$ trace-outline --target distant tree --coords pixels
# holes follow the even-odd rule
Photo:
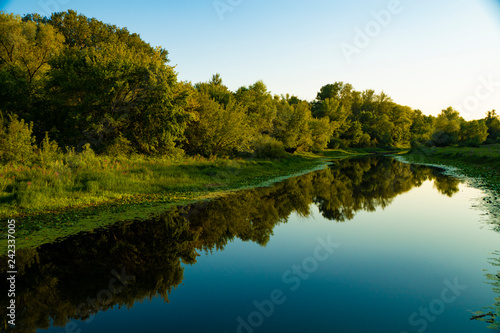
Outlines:
[[[235,94],[236,101],[247,107],[247,112],[251,123],[255,128],[258,131],[263,134],[270,134],[273,129],[273,121],[276,116],[276,110],[272,95],[271,95],[266,86],[262,81],[258,81],[249,87],[240,87]]]
[[[291,105],[298,104],[303,101],[296,96],[291,96],[288,94],[287,93],[285,98],[287,102]]]
[[[402,106],[395,103],[391,103],[389,110],[389,117],[391,121],[394,125],[392,133],[393,146],[401,148],[409,147],[411,139],[411,132],[410,132],[413,119],[412,120],[414,111],[410,107],[406,106]]]
[[[382,114],[381,116],[375,117],[367,131],[371,138],[376,141],[376,145],[377,144],[384,147],[392,146],[394,144],[394,140],[392,134],[395,128],[394,122],[392,122],[387,114]]]
[[[461,145],[477,147],[478,146],[485,142],[488,136],[488,128],[484,120],[474,120],[469,122],[463,121],[461,125],[460,138],[460,143]]]
[[[459,114],[459,112],[455,110],[451,107],[441,111],[441,114],[438,116],[435,123],[435,129],[432,138],[433,143],[438,146],[445,146],[454,144],[458,143],[459,139],[460,131],[460,126],[462,119]]]
[[[336,83],[326,85],[320,88],[320,90],[317,94],[316,100],[312,104],[312,109],[313,113],[316,113],[317,109],[321,106],[322,102],[328,99],[333,99],[339,101],[339,107],[343,107],[344,111],[350,114],[351,112],[352,106],[357,96],[357,94],[354,90],[352,85],[347,83],[341,82],[334,82]]]
[[[309,127],[311,135],[311,150],[322,150],[326,148],[331,139],[332,124],[327,116],[323,118],[312,118],[309,122]]]
[[[349,124],[349,126],[346,131],[341,135],[336,145],[334,141],[330,144],[330,148],[336,148],[340,146],[349,147],[372,147],[373,143],[369,134],[363,132],[362,125],[359,121],[354,121]]]
[[[282,142],[286,149],[294,149],[305,150],[309,149],[312,143],[311,137],[311,133],[309,125],[312,118],[310,107],[308,103],[304,102],[291,106],[284,100],[280,100],[277,104],[277,113],[272,136]]]
[[[223,105],[227,105],[232,97],[233,95],[227,86],[224,85],[221,77],[218,73],[213,75],[210,81],[206,83],[198,83],[194,86],[198,92],[209,95],[212,99]]]
[[[223,156],[231,155],[236,152],[249,150],[250,143],[254,135],[253,129],[250,125],[248,117],[246,113],[246,108],[231,98],[226,107],[213,99],[206,93],[198,93],[195,98],[196,105],[194,108],[197,120],[191,122],[186,130],[186,151],[191,154],[199,154],[205,156],[210,156],[214,155]]]
[[[420,145],[429,143],[433,134],[435,118],[431,116],[427,116],[423,114],[421,110],[414,110],[412,118],[412,123],[410,129],[411,139],[411,143],[412,147],[420,146]]]
[[[488,137],[487,142],[490,143],[495,143],[500,142],[500,117],[497,115],[495,110],[491,110],[493,111],[488,111],[487,116],[485,119],[485,123],[488,129]]]
[[[0,113],[0,161],[5,162],[11,162],[26,163],[34,159],[35,140],[32,134],[33,123],[25,123],[24,119],[19,120],[17,115],[10,115],[7,120]]]

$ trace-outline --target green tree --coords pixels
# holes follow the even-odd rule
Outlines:
[[[133,147],[139,152],[149,154],[167,154],[174,153],[179,141],[183,140],[183,133],[190,115],[184,111],[188,94],[183,85],[179,84],[172,67],[165,65],[162,50],[158,49],[156,53],[141,53],[123,43],[103,44],[97,48],[86,48],[78,51],[70,50],[52,62],[53,69],[49,86],[53,96],[53,109],[49,111],[47,118],[55,122],[60,130],[65,129],[58,141],[64,141],[72,145],[88,142],[100,150],[121,135],[132,143]]]
[[[9,162],[26,163],[32,161],[34,157],[35,139],[32,134],[33,123],[25,123],[24,119],[19,120],[17,115],[10,115],[8,121],[0,115],[0,160],[3,162]]]
[[[206,94],[211,98],[224,106],[228,104],[233,95],[227,86],[224,85],[221,77],[219,73],[213,75],[210,81],[206,83],[197,83],[195,86],[196,90],[201,93]]]
[[[248,150],[254,133],[247,116],[245,107],[238,103],[234,99],[230,99],[226,106],[222,105],[205,93],[198,93],[195,98],[196,102],[194,109],[196,120],[191,122],[186,131],[187,142],[186,149],[190,154],[198,154],[206,156],[218,155],[221,156],[230,155],[238,151],[243,151]]]
[[[410,128],[411,139],[411,143],[412,147],[416,147],[430,142],[433,132],[434,128],[434,124],[435,118],[431,116],[427,116],[423,114],[421,110],[414,110],[412,117],[412,124]]]
[[[270,134],[273,129],[273,121],[276,116],[276,109],[272,97],[265,84],[261,81],[259,81],[248,87],[240,87],[235,94],[236,101],[247,107],[247,112],[251,122],[257,131],[263,134]]]
[[[0,12],[0,109],[17,114],[24,119],[37,122],[40,118],[36,113],[35,105],[42,97],[44,84],[50,69],[49,62],[60,53],[63,47],[64,37],[53,26],[39,22],[29,21],[23,22],[19,16]]]
[[[372,147],[373,143],[369,134],[363,132],[362,125],[359,121],[354,121],[349,124],[348,130],[341,135],[339,145],[346,147]],[[330,145],[331,148],[338,148],[338,145]]]
[[[484,120],[474,120],[469,122],[463,121],[461,125],[460,136],[460,145],[472,146],[476,147],[480,145],[485,142],[488,136],[488,128]]]
[[[311,134],[311,148],[316,151],[325,149],[330,141],[332,129],[332,125],[328,117],[322,118],[314,118],[309,121],[309,127]]]
[[[490,143],[495,143],[500,142],[500,117],[497,115],[495,110],[491,110],[493,111],[488,111],[487,116],[485,119],[485,123],[488,129],[488,137],[487,142]]]
[[[438,146],[445,146],[454,144],[458,143],[459,139],[460,131],[460,126],[462,119],[459,114],[459,112],[455,110],[451,107],[441,111],[441,114],[438,116],[435,123],[435,129],[432,138],[433,143]]]
[[[292,106],[287,103],[286,100],[281,99],[276,103],[277,109],[277,115],[274,124],[273,137],[283,142],[285,148],[292,151],[299,150],[308,150],[312,144],[311,133],[309,125],[312,118],[310,107],[307,102],[301,102]]]

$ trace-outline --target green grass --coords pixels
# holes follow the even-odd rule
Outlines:
[[[80,154],[71,153],[62,155],[48,164],[27,166],[17,165],[0,165],[0,216],[2,220],[16,219],[17,225],[18,247],[31,247],[82,231],[87,231],[122,220],[142,219],[166,209],[170,206],[213,198],[240,189],[269,185],[273,182],[319,167],[323,167],[329,159],[360,155],[357,151],[329,150],[321,154],[294,154],[280,160],[252,159],[237,159],[189,157],[177,159],[159,158],[147,158],[143,156],[135,156],[128,158],[113,158],[95,155],[91,152]],[[0,233],[6,233],[6,224],[0,224]]]

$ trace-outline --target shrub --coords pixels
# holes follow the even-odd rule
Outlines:
[[[72,169],[87,168],[93,168],[97,165],[99,165],[99,160],[91,148],[89,142],[83,146],[81,153],[77,153],[74,148],[70,147],[66,147],[66,153],[64,156],[64,161],[67,166]]]
[[[56,160],[60,152],[60,150],[56,141],[52,141],[50,140],[47,132],[46,131],[45,137],[40,146],[40,148],[38,151],[38,158],[42,166],[46,166],[50,163]]]
[[[109,156],[116,157],[125,156],[129,156],[133,153],[135,152],[133,147],[132,146],[131,142],[120,134],[120,135],[116,137],[110,145],[105,149],[104,153]]]
[[[23,163],[30,162],[35,157],[34,152],[34,145],[35,139],[32,134],[33,123],[26,124],[23,119],[19,120],[16,115],[10,115],[7,123],[0,113],[0,160],[3,162],[19,162]]]
[[[283,143],[273,138],[266,136],[261,135],[254,141],[252,145],[254,152],[254,157],[261,158],[277,158],[275,159],[283,158],[287,156]]]

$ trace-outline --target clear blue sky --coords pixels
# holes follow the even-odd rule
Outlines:
[[[458,108],[466,119],[482,118],[487,110],[500,109],[500,0],[401,0],[399,6],[391,6],[392,0],[361,0],[343,1],[321,0],[192,0],[188,1],[154,0],[131,1],[61,0],[0,0],[1,9],[19,14],[36,12],[44,14],[71,9],[83,14],[136,32],[150,44],[163,47],[169,51],[171,64],[176,66],[180,80],[196,82],[206,81],[215,73],[220,73],[225,84],[233,90],[262,79],[273,94],[293,94],[311,101],[321,86],[337,81],[349,82],[358,90],[370,89],[383,90],[397,102],[435,115],[450,105]],[[391,16],[383,15],[378,24],[372,13],[389,12]],[[368,31],[369,37],[360,37],[359,31]]]

